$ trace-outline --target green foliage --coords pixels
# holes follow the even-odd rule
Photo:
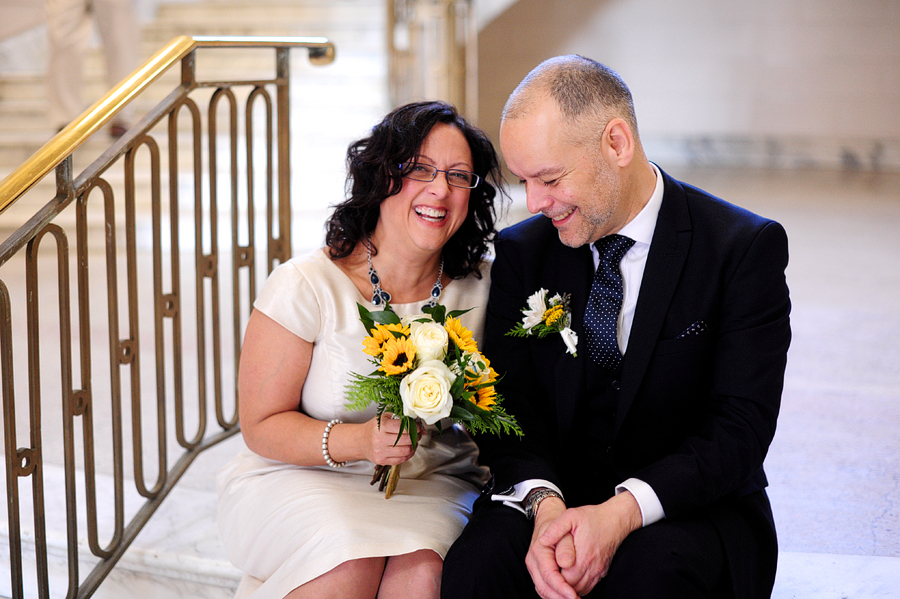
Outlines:
[[[402,414],[402,404],[399,393],[400,377],[382,376],[364,376],[357,373],[351,373],[351,380],[347,387],[347,409],[355,411],[364,411],[373,403],[377,405],[379,416],[385,411],[395,414]]]
[[[488,411],[481,408],[469,401],[462,401],[454,404],[450,416],[453,420],[465,426],[467,430],[475,434],[488,433],[501,434],[515,434],[522,437],[523,433],[513,416],[508,414],[499,403],[493,405],[492,410]]]
[[[385,310],[377,311],[371,311],[357,302],[360,319],[367,333],[375,328],[376,324],[380,324],[384,325],[391,324],[400,324],[401,320],[390,308],[389,304],[385,306]]]

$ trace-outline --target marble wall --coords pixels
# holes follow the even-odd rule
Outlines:
[[[761,0],[754,2],[695,0],[674,3],[666,0],[520,0],[483,28],[479,36],[479,123],[495,138],[499,128],[499,113],[509,93],[527,72],[540,61],[558,54],[579,53],[607,64],[621,73],[634,93],[642,139],[653,157],[662,162],[690,165],[743,165],[769,167],[822,167],[861,170],[900,169],[900,12],[897,0]]]

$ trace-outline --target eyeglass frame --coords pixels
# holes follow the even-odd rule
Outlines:
[[[449,169],[445,170],[439,169],[431,165],[416,162],[412,162],[402,163],[398,165],[402,177],[421,182],[433,182],[439,173],[444,173],[447,184],[456,188],[467,189],[475,189],[483,179],[476,173],[460,169]],[[431,179],[427,180],[417,179],[410,177],[408,172],[404,172],[404,168],[411,166],[420,166],[433,169],[433,173]],[[465,173],[474,177],[476,182],[468,187],[457,185],[450,181],[449,174],[451,172]]]

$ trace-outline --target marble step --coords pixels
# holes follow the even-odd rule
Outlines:
[[[47,104],[43,98],[27,98],[25,99],[15,99],[0,101],[0,123],[2,123],[2,131],[7,132],[45,131],[46,125]]]
[[[190,467],[93,596],[99,599],[119,599],[126,596],[155,598],[159,597],[211,599],[232,598],[242,575],[229,562],[218,534],[216,519],[215,473],[234,453],[245,447],[239,434],[202,453]],[[51,498],[64,496],[63,470],[60,465],[46,464],[44,470],[44,485],[49,509],[46,521],[51,596],[64,596],[68,583],[65,511]],[[34,575],[33,525],[30,518],[23,518],[21,524],[26,537],[31,537],[23,545],[26,598],[38,597]],[[84,516],[79,518],[79,573],[83,579],[96,562],[87,545]],[[142,504],[130,480],[125,482],[126,523]],[[105,547],[111,535],[112,510],[100,508],[100,543]],[[97,494],[101,499],[112,497],[113,482],[110,475],[97,475]],[[0,524],[0,562],[8,563],[7,523],[5,519]],[[0,597],[11,596],[8,568],[0,568]],[[27,491],[22,498],[23,514],[31,512]],[[84,514],[83,491],[77,499]],[[5,484],[0,495],[6,494]]]
[[[242,574],[230,564],[216,530],[214,481],[215,471],[235,452],[244,447],[240,437],[234,437],[201,455],[188,470],[178,485],[120,561],[115,570],[93,596],[99,599],[118,599],[124,596],[212,599],[224,599],[232,597]],[[781,551],[772,599],[835,599],[841,597],[860,599],[891,599],[900,587],[900,557],[825,554]],[[53,596],[62,596],[67,582],[66,566],[65,523],[57,515],[48,519],[49,571]],[[47,492],[58,487],[62,480],[60,468],[51,466],[45,469]],[[4,520],[0,525],[0,561],[8,560],[7,525]],[[9,575],[7,569],[0,569],[0,597],[10,597]],[[25,545],[25,569],[34,568],[32,546]],[[98,479],[100,495],[108,492],[111,483],[108,477]],[[29,580],[26,585],[26,598],[37,597],[34,582]],[[79,564],[82,576],[93,566],[94,560],[85,559]]]
[[[386,66],[378,54],[368,56],[344,57],[332,65],[314,68],[299,60],[293,76],[291,105],[292,151],[295,162],[301,170],[307,165],[315,172],[343,173],[343,157],[349,142],[363,135],[387,110]],[[44,87],[35,77],[18,75],[23,85],[6,87],[17,91],[10,95],[14,98],[0,104],[0,178],[5,176],[34,153],[56,133],[45,117],[45,100],[28,98]],[[133,103],[138,116],[151,108],[174,87],[171,82],[161,81]],[[103,134],[91,141],[79,152],[98,156],[105,148],[100,143],[108,143],[108,138]],[[188,118],[180,118],[179,125],[183,135],[191,129]],[[188,154],[182,152],[178,158],[187,166]],[[27,92],[29,85],[34,91]]]
[[[151,26],[160,27],[174,24],[190,26],[281,26],[299,24],[329,25],[348,29],[371,26],[373,17],[379,17],[383,22],[387,13],[383,0],[260,0],[253,2],[238,0],[206,0],[199,2],[161,3]],[[210,10],[215,12],[214,18],[210,18]]]
[[[320,105],[334,106],[334,100],[343,100],[349,107],[360,98],[351,87],[356,83],[384,86],[386,63],[383,33],[386,16],[381,3],[369,0],[333,2],[284,2],[269,0],[254,3],[218,2],[208,0],[204,2],[162,4],[156,19],[144,27],[143,36],[144,55],[148,56],[177,35],[324,35],[335,40],[338,47],[339,66],[322,68],[310,66],[299,50],[291,65],[301,78],[313,74],[318,81],[330,81],[338,90],[332,94],[304,94],[308,106],[320,100]],[[6,73],[0,80],[0,121],[0,131],[40,131],[46,129],[46,83],[42,72]],[[231,80],[270,77],[274,70],[271,50],[243,50],[218,49],[198,51],[198,77],[207,80]],[[108,89],[102,52],[94,47],[88,54],[85,67],[84,99],[100,98]],[[178,73],[171,73],[167,85],[159,85],[159,94],[148,93],[136,102],[139,108],[152,106],[178,82]],[[0,155],[0,165],[7,161]]]
[[[779,554],[775,585],[771,597],[773,599],[895,599],[900,588],[900,557],[827,554],[783,551]]]
[[[386,11],[382,3],[370,0],[327,2],[284,2],[265,0],[257,3],[208,1],[197,3],[168,4],[160,7],[156,20],[144,28],[144,38],[158,43],[169,39],[174,35],[289,35],[338,37],[340,42],[348,49],[361,47],[372,42],[384,43],[384,25],[386,21]],[[216,11],[215,19],[207,18],[210,8]]]

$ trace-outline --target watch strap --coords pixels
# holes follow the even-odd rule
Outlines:
[[[533,520],[536,514],[539,504],[545,499],[549,497],[556,497],[562,499],[562,496],[557,492],[552,489],[546,488],[539,488],[529,494],[525,501],[525,511],[528,519]]]

